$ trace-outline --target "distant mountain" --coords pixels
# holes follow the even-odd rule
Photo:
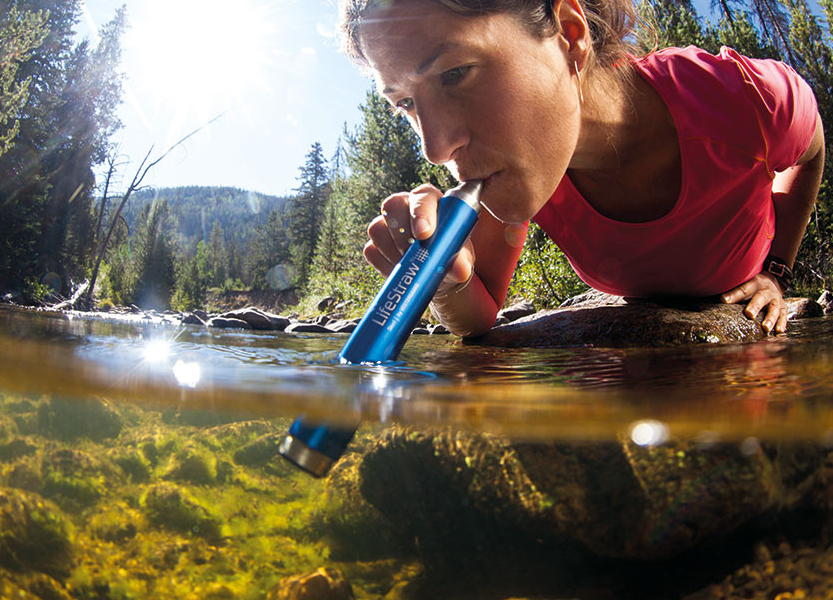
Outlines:
[[[154,201],[166,200],[175,226],[174,234],[184,246],[194,246],[201,239],[208,240],[215,222],[219,221],[224,233],[225,241],[235,240],[239,248],[246,248],[256,228],[267,221],[272,211],[276,209],[283,211],[287,203],[287,198],[267,195],[229,187],[184,186],[172,188],[146,189],[132,195],[124,211],[124,216],[131,231],[135,231],[135,221],[145,206]]]

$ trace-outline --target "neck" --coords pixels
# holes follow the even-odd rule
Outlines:
[[[578,143],[570,163],[570,169],[602,174],[606,171],[613,173],[621,170],[638,154],[636,150],[651,136],[650,109],[644,100],[641,84],[647,85],[635,71],[631,69],[623,78],[604,69],[598,69],[586,84],[581,111],[581,123]]]

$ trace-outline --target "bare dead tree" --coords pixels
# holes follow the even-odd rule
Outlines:
[[[100,266],[125,206],[133,192],[143,189],[141,184],[150,170],[170,154],[173,150],[181,145],[197,133],[222,117],[226,113],[222,113],[209,121],[192,131],[172,145],[155,160],[148,162],[155,146],[152,145],[140,163],[130,183],[122,195],[118,206],[112,217],[106,234],[98,250],[91,278],[87,289],[80,302],[86,309],[92,305],[92,296],[99,272]],[[111,172],[108,169],[108,186]],[[106,186],[105,188],[105,200],[106,202]],[[111,169],[114,164],[110,162]]]

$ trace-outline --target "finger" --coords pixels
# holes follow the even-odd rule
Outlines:
[[[787,309],[784,306],[781,310],[775,327],[776,333],[785,333],[787,330],[787,325],[789,314]]]
[[[382,215],[389,230],[389,234],[397,249],[398,254],[401,256],[411,243],[412,239],[411,226],[411,220],[409,206],[409,193],[400,193],[389,197],[382,203]]]
[[[386,258],[372,242],[367,242],[363,250],[363,254],[368,263],[378,271],[385,277],[389,275],[393,268],[394,264]]]
[[[436,227],[438,203],[442,193],[435,187],[428,184],[424,184],[411,191],[409,198],[409,204],[411,220],[411,229],[415,238],[422,240],[426,239],[432,235]]]
[[[733,304],[751,298],[755,292],[757,288],[752,285],[751,281],[749,281],[723,294],[721,298],[724,303]]]
[[[391,232],[385,217],[380,215],[373,219],[368,227],[369,244],[373,246],[376,252],[382,255],[387,262],[394,264],[398,262],[401,257],[402,253],[392,237]],[[377,265],[371,263],[374,267]]]
[[[770,303],[772,299],[770,295],[760,291],[759,291],[753,295],[743,312],[750,318],[755,318],[766,305]]]
[[[762,326],[767,333],[771,333],[775,327],[779,319],[780,313],[780,305],[774,301],[768,305],[766,315],[762,322]]]
[[[474,250],[471,242],[467,242],[464,246],[455,256],[448,274],[447,275],[447,280],[455,283],[461,283],[467,281],[471,277],[474,270]]]
[[[451,266],[442,284],[438,290],[437,294],[441,296],[447,293],[453,288],[469,281],[472,277],[474,273],[474,248],[470,241],[467,241],[466,245],[456,254],[452,261]]]

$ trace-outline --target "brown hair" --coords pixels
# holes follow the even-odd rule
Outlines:
[[[343,50],[353,62],[363,67],[369,66],[362,52],[359,39],[359,28],[367,13],[375,8],[389,7],[398,1],[420,1],[439,5],[455,13],[471,16],[480,16],[498,13],[512,14],[520,20],[531,34],[540,37],[547,37],[558,33],[559,29],[553,13],[553,0],[340,0],[340,23]],[[587,19],[593,45],[593,61],[600,67],[610,67],[617,63],[632,47],[625,40],[633,30],[636,19],[636,14],[631,0],[577,0]]]

